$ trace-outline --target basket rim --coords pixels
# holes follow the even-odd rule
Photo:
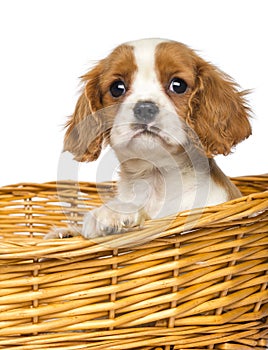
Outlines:
[[[156,239],[163,239],[175,233],[180,236],[191,234],[192,230],[203,228],[207,226],[215,226],[232,222],[232,225],[238,225],[245,217],[250,222],[254,221],[254,216],[262,215],[268,208],[268,190],[253,193],[236,199],[213,206],[183,211],[177,214],[158,219],[148,220],[145,224],[144,228],[139,229],[139,245],[144,244]],[[56,253],[63,255],[72,252],[72,256],[88,254],[91,252],[103,251],[107,251],[107,246],[111,250],[119,248],[134,247],[137,245],[137,229],[123,234],[96,238],[93,240],[86,240],[82,237],[76,237],[69,239],[59,239],[45,240],[41,237],[27,237],[14,235],[14,237],[2,240],[5,242],[5,248],[0,248],[0,256],[4,259],[11,259],[14,251],[21,257],[32,256],[38,257],[49,256],[55,256]],[[28,192],[31,193],[37,187],[41,189],[46,188],[55,189],[57,185],[68,189],[70,185],[75,186],[79,186],[79,191],[91,189],[97,192],[97,187],[105,191],[108,188],[115,187],[115,182],[96,183],[92,182],[76,182],[67,180],[58,182],[54,181],[43,183],[21,183],[0,188],[0,200],[2,195],[12,194],[17,195]],[[268,174],[253,176],[246,176],[231,178],[234,181],[239,181],[246,182],[251,181],[268,182]],[[5,253],[10,249],[10,253]]]

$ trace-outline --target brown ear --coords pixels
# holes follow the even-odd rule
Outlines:
[[[77,102],[74,113],[70,118],[66,125],[67,129],[64,141],[64,151],[69,151],[74,155],[74,159],[78,161],[92,161],[97,159],[100,154],[105,136],[105,127],[98,111],[102,109],[101,100],[101,93],[99,87],[99,81],[102,70],[102,63],[100,62],[96,67],[84,76],[81,79],[86,83],[82,93]]]
[[[190,99],[188,121],[189,125],[193,128],[200,140],[206,152],[208,157],[212,157],[218,154],[222,154],[226,155],[230,153],[231,148],[246,138],[251,134],[251,128],[248,119],[250,111],[245,100],[245,96],[247,92],[239,92],[237,84],[227,75],[205,61],[201,60],[197,65],[197,71],[196,86]]]

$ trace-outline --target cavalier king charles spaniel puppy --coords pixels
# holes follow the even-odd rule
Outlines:
[[[240,192],[220,170],[213,157],[219,154],[228,155],[234,146],[251,134],[249,119],[250,110],[245,99],[246,91],[240,91],[237,84],[226,74],[200,57],[191,49],[182,43],[159,39],[144,39],[120,45],[107,57],[101,60],[95,67],[82,77],[84,87],[73,114],[67,123],[64,150],[72,153],[78,162],[93,161],[98,158],[104,146],[111,145],[120,163],[120,175],[116,197],[85,215],[81,234],[87,239],[126,231],[142,226],[146,219],[164,217],[185,210],[218,204],[241,196]],[[61,230],[55,229],[47,238],[62,237]]]

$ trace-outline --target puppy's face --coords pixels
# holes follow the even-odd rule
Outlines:
[[[124,49],[131,58],[131,74],[127,81],[123,75],[117,76],[110,86],[110,98],[118,105],[111,130],[110,143],[119,156],[145,157],[147,159],[154,153],[160,155],[164,149],[176,154],[187,140],[184,121],[186,117],[188,101],[192,93],[195,79],[193,72],[193,64],[189,58],[184,57],[188,52],[183,45],[152,40],[145,40],[126,44]]]
[[[161,153],[163,149],[174,154],[180,152],[184,145],[191,139],[191,135],[196,134],[207,156],[211,157],[216,154],[228,154],[233,146],[248,136],[251,131],[247,116],[248,110],[245,103],[243,93],[237,91],[236,84],[226,75],[202,59],[186,46],[176,42],[157,39],[147,39],[121,45],[87,74],[83,77],[85,88],[77,104],[76,109],[69,122],[65,140],[65,150],[71,151],[75,156],[77,160],[84,161],[97,159],[104,141],[109,142],[121,159],[128,157],[146,157]]]

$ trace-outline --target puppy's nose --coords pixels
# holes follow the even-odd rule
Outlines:
[[[138,101],[135,105],[133,110],[134,112],[135,117],[141,122],[143,123],[147,123],[147,124],[153,121],[158,113],[159,113],[159,109],[157,105],[154,102],[150,101]]]

